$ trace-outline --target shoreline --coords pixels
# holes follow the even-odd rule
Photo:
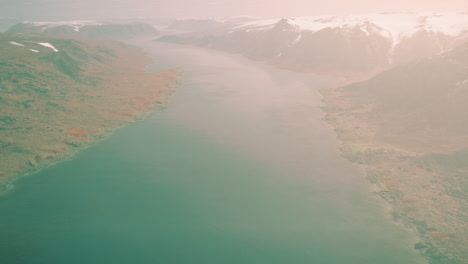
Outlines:
[[[138,122],[142,122],[146,120],[151,114],[158,112],[164,111],[169,100],[171,96],[173,96],[174,92],[169,95],[169,96],[162,106],[157,107],[145,113],[140,117],[135,118],[135,120],[126,123],[114,128],[111,128],[109,132],[92,142],[86,145],[74,149],[68,153],[63,157],[49,164],[44,164],[40,167],[34,168],[29,171],[19,173],[15,175],[10,178],[2,179],[6,182],[0,182],[0,197],[8,195],[12,191],[14,191],[16,187],[15,182],[16,182],[45,170],[61,163],[69,161],[74,158],[74,156],[81,152],[98,144],[103,141],[108,140],[115,133],[119,130],[123,128]]]
[[[385,203],[389,220],[406,229],[416,238],[413,248],[426,258],[431,263],[466,263],[463,256],[466,249],[463,240],[463,225],[462,220],[453,222],[447,220],[462,205],[458,205],[457,201],[439,191],[443,187],[440,182],[446,171],[442,168],[427,161],[427,153],[420,153],[406,150],[374,139],[375,135],[372,125],[366,118],[367,110],[362,111],[348,98],[338,91],[343,86],[327,88],[320,90],[323,104],[321,108],[324,113],[324,121],[331,126],[339,143],[339,150],[342,157],[349,162],[363,168],[366,179],[375,190],[371,192]],[[459,212],[462,216],[464,212]]]
[[[382,209],[383,215],[388,221],[394,224],[403,229],[411,236],[409,241],[413,243],[407,245],[413,248],[413,245],[417,244],[420,239],[418,234],[415,229],[411,227],[400,221],[396,221],[392,215],[392,211],[395,209],[392,203],[378,195],[377,193],[382,190],[377,183],[373,182],[368,179],[368,170],[370,166],[365,164],[354,162],[349,159],[343,155],[342,147],[347,143],[341,136],[336,126],[331,123],[327,118],[329,114],[326,110],[327,105],[325,102],[325,97],[323,94],[324,90],[336,89],[339,87],[345,86],[353,81],[350,80],[342,82],[338,85],[331,88],[323,88],[318,92],[322,99],[323,106],[319,107],[323,115],[321,119],[329,128],[334,135],[337,142],[338,150],[341,159],[349,163],[358,168],[361,172],[367,185],[369,193],[373,195],[377,200]]]
[[[26,154],[19,155],[14,153],[7,155],[3,163],[6,167],[0,174],[0,196],[6,195],[15,189],[15,183],[19,180],[64,161],[68,160],[81,151],[93,146],[99,142],[108,138],[119,129],[133,123],[145,120],[150,114],[165,109],[171,97],[181,82],[181,72],[177,70],[167,70],[155,72],[147,72],[146,67],[150,64],[157,63],[154,58],[149,57],[141,48],[116,42],[91,42],[93,48],[105,48],[113,50],[116,54],[108,62],[91,64],[80,74],[85,81],[89,78],[100,78],[98,83],[88,84],[79,79],[75,82],[79,88],[71,87],[64,91],[70,102],[64,102],[64,107],[68,107],[67,111],[57,110],[53,112],[45,108],[39,108],[33,109],[36,113],[34,118],[47,127],[32,130],[25,139],[20,133],[6,131],[5,138],[9,140],[5,144],[16,144],[20,147],[24,146]],[[51,82],[50,89],[59,91],[63,88]]]

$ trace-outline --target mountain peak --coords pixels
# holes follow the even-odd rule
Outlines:
[[[292,18],[287,17],[283,17],[276,23],[272,29],[274,30],[289,31],[295,31],[300,30],[300,27],[296,24],[294,22]]]

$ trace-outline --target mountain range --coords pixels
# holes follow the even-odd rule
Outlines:
[[[343,75],[347,73],[362,74],[373,74],[397,65],[444,52],[468,41],[468,13],[445,13],[441,14],[407,13],[380,13],[382,14],[302,17],[289,17],[274,19],[257,19],[251,18],[216,20],[178,20],[166,27],[167,33],[157,40],[168,42],[193,45],[242,54],[253,59],[265,61],[285,68]]]

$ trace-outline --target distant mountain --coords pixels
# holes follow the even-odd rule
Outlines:
[[[225,30],[229,28],[229,24],[224,23],[224,21],[217,20],[211,19],[191,19],[177,19],[173,21],[166,26],[166,30],[177,32],[205,32],[205,33],[222,30]]]
[[[92,21],[67,21],[63,22],[26,22],[17,24],[8,29],[6,33],[42,34],[55,37],[81,39],[108,40],[121,40],[141,36],[155,36],[157,32],[152,25],[139,23],[119,24],[109,24]]]
[[[184,44],[189,44],[243,54],[251,58],[270,62],[279,66],[301,70],[312,70],[317,72],[336,73],[374,73],[393,66],[399,64],[441,53],[468,41],[468,13],[443,14],[397,13],[386,13],[363,16],[350,15],[329,17],[303,17],[261,20],[253,19],[243,22],[233,19],[212,21],[217,25],[217,30],[201,31],[197,28],[188,34],[189,24],[185,29],[186,33],[178,34],[167,34],[158,40],[163,41]]]

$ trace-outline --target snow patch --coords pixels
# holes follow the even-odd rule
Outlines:
[[[68,21],[48,22],[23,22],[26,24],[30,24],[37,27],[42,27],[42,31],[43,30],[60,26],[68,26],[72,27],[74,31],[79,32],[82,27],[87,26],[92,26],[103,25],[102,23],[94,21],[90,21],[85,20],[81,21]]]
[[[265,20],[259,20],[247,22],[233,27],[234,31],[236,29],[254,29],[256,30],[269,29],[273,28],[275,24],[282,20],[280,19],[267,19]]]
[[[364,27],[360,27],[360,30],[366,34],[366,36],[370,36],[370,35],[369,31],[365,28]]]
[[[34,49],[28,49],[33,52],[37,53],[40,52]]]
[[[12,41],[8,42],[13,45],[20,46],[24,47],[26,45],[23,45],[23,44]]]
[[[292,44],[295,44],[301,41],[302,37],[302,34],[300,34],[293,42]]]
[[[83,25],[70,25],[73,27],[74,31],[79,32],[81,27],[83,27]]]
[[[289,24],[298,26],[300,30],[316,32],[326,28],[350,28],[359,27],[365,34],[369,33],[367,26],[371,23],[382,30],[378,33],[383,37],[391,39],[395,45],[404,38],[412,35],[421,30],[426,30],[430,32],[442,33],[451,36],[459,36],[464,32],[468,32],[468,13],[418,13],[408,12],[406,13],[385,13],[361,15],[325,16],[320,16],[298,17],[286,18]],[[252,21],[235,26],[232,30],[247,30],[251,31],[256,30],[267,30],[273,28],[276,24],[284,19],[268,19]]]
[[[466,85],[467,83],[468,85],[468,79],[466,80],[455,83],[457,84],[455,85],[459,88],[462,86]]]
[[[379,33],[381,36],[385,38],[390,38],[388,39],[392,38],[392,36],[389,32],[385,30],[381,30]]]
[[[75,21],[68,21],[48,22],[31,22],[29,21],[24,23],[28,24],[31,24],[35,26],[45,26],[49,27],[60,26],[64,26],[68,25],[70,26],[72,25],[76,26],[95,25],[102,25],[102,23],[96,21],[84,20],[79,20]]]
[[[37,44],[47,47],[51,49],[55,52],[58,52],[59,50],[55,48],[52,44],[48,43],[37,43]]]

